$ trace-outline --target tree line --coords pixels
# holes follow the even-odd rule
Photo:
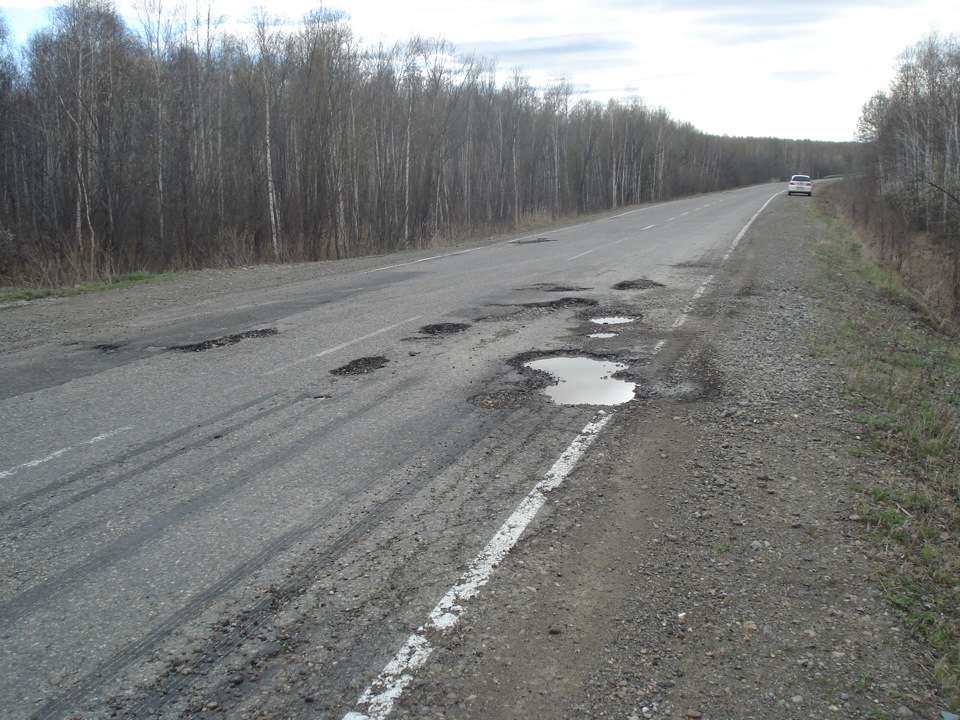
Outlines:
[[[943,37],[934,32],[899,55],[895,73],[888,90],[877,92],[864,106],[858,129],[867,151],[867,167],[858,186],[848,191],[848,204],[855,217],[868,227],[882,256],[905,274],[915,276],[917,289],[928,295],[943,312],[960,314],[960,138],[960,39],[956,36]],[[922,264],[935,266],[923,269]]]
[[[160,0],[141,0],[137,27],[130,27],[107,0],[73,0],[54,9],[49,26],[34,34],[23,48],[15,49],[0,21],[0,280],[4,284],[63,284],[135,270],[160,270],[273,261],[331,259],[453,242],[567,216],[790,177],[794,171],[820,176],[847,171],[855,162],[858,144],[710,136],[637,99],[596,102],[576,98],[569,81],[535,89],[520,71],[501,83],[492,60],[461,54],[445,40],[417,38],[391,46],[360,46],[343,15],[319,9],[295,23],[280,23],[261,11],[242,38],[226,32],[210,11],[165,12]]]

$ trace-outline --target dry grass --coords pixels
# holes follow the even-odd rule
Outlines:
[[[863,515],[870,526],[876,552],[883,562],[882,582],[890,600],[916,634],[930,649],[932,669],[942,684],[946,701],[954,711],[960,706],[960,512],[957,505],[960,500],[960,336],[949,325],[933,315],[894,275],[880,268],[838,214],[827,195],[817,199],[819,212],[830,229],[817,251],[822,268],[817,287],[830,311],[830,323],[819,343],[821,351],[846,368],[849,394],[865,427],[862,455],[877,460],[890,471],[872,487],[863,487]]]

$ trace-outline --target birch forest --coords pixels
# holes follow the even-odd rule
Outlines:
[[[362,46],[351,32],[348,18],[321,9],[293,23],[281,23],[261,11],[242,36],[230,34],[210,12],[167,12],[158,0],[141,0],[137,22],[129,22],[104,0],[73,0],[54,9],[49,25],[15,48],[0,17],[0,286],[63,285],[129,272],[340,258],[452,243],[530,227],[564,217],[786,178],[796,171],[819,177],[850,170],[859,152],[859,144],[710,136],[637,98],[601,103],[577,98],[570,81],[535,88],[519,69],[503,80],[493,60],[464,55],[442,39],[413,38],[395,46]],[[957,181],[944,177],[922,144],[911,161],[925,164],[931,183]],[[930,219],[948,217],[946,202],[931,197],[923,206]],[[932,123],[925,126],[924,143],[937,131],[956,157],[956,141]]]
[[[896,73],[888,91],[878,93],[865,105],[860,124],[860,135],[871,151],[871,178],[886,205],[904,219],[912,229],[933,233],[956,243],[960,238],[960,39],[931,34],[899,56]]]

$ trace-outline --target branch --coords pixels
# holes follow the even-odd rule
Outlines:
[[[921,180],[941,192],[956,203],[960,205],[960,200],[957,196],[925,177],[921,175]]]

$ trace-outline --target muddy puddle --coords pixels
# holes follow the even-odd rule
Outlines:
[[[619,405],[634,399],[637,384],[612,377],[615,373],[628,369],[625,364],[582,357],[552,357],[528,362],[523,365],[528,368],[546,373],[553,377],[557,383],[544,389],[544,393],[556,403],[563,405],[600,405],[604,406]]]

